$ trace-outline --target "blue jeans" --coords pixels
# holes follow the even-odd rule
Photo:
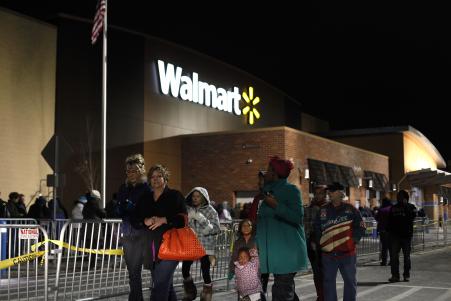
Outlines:
[[[178,264],[178,261],[166,260],[162,260],[155,264],[155,269],[151,270],[153,285],[151,292],[151,301],[160,301],[164,300],[173,301],[177,301],[177,297],[174,290],[173,285],[173,275]]]
[[[323,254],[322,258],[324,298],[325,301],[337,301],[336,282],[337,271],[340,270],[344,283],[344,290],[343,301],[356,301],[356,295],[357,286],[356,275],[356,256],[342,256],[344,255],[336,256],[332,254]]]
[[[143,262],[143,250],[146,250],[145,237],[143,236],[124,236],[121,240],[123,246],[124,252],[124,257],[129,275],[129,287],[130,285],[129,301],[139,301],[143,300],[142,287],[142,281],[141,274]]]

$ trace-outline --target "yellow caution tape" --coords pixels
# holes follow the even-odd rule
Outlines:
[[[121,249],[91,249],[78,247],[70,245],[68,243],[57,240],[45,240],[47,241],[43,241],[31,246],[31,250],[33,251],[47,242],[50,242],[61,247],[72,250],[72,251],[79,252],[89,253],[103,255],[115,255],[122,256],[123,254],[123,250]]]
[[[64,248],[69,249],[75,252],[79,252],[95,254],[104,255],[114,255],[123,256],[123,249],[100,249],[102,250],[95,249],[81,248],[74,246],[68,244],[68,243],[57,240],[46,240],[35,244],[31,246],[32,253],[30,253],[16,257],[0,261],[0,270],[8,268],[12,266],[30,261],[45,255],[46,251],[36,251],[38,248],[47,242],[49,242]]]
[[[30,253],[16,257],[0,261],[0,270],[8,268],[12,266],[30,261],[42,256],[47,252],[43,251],[35,251],[37,252]]]

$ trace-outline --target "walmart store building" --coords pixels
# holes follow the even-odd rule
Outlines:
[[[328,123],[303,113],[301,103],[261,80],[239,69],[189,49],[152,37],[110,26],[108,51],[107,176],[107,201],[124,179],[124,159],[128,154],[144,153],[148,167],[158,162],[168,166],[172,173],[170,185],[185,192],[194,186],[205,186],[215,201],[247,201],[256,190],[256,175],[259,169],[265,169],[269,155],[276,155],[292,159],[296,167],[289,179],[303,189],[304,201],[308,200],[309,182],[328,182],[339,180],[347,186],[351,201],[356,204],[363,204],[368,197],[368,187],[358,181],[359,173],[370,172],[379,185],[379,196],[389,187],[388,157],[311,134],[327,130]],[[5,194],[12,190],[23,191],[30,201],[39,191],[46,194],[45,182],[41,181],[51,170],[39,154],[53,134],[58,135],[63,143],[61,168],[65,176],[65,184],[61,191],[65,206],[70,208],[73,200],[87,188],[80,174],[83,150],[90,150],[97,161],[100,151],[101,105],[101,43],[91,47],[89,37],[92,23],[68,16],[60,16],[52,26],[5,10],[0,10],[0,57],[7,56],[10,63],[0,74],[9,80],[12,74],[20,73],[28,78],[31,84],[24,87],[22,80],[9,81],[1,98],[2,114],[25,121],[15,125],[8,122],[13,134],[3,137],[3,144],[17,146],[1,152],[3,167],[14,171],[12,176],[0,175],[0,190]],[[28,145],[26,151],[17,151],[23,142]]]

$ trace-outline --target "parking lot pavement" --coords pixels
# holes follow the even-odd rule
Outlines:
[[[390,266],[380,266],[378,262],[368,262],[358,266],[358,287],[357,300],[362,301],[374,301],[378,300],[391,301],[407,300],[412,301],[451,301],[451,247],[435,250],[414,254],[412,256],[412,265],[411,278],[410,282],[389,283],[387,280],[390,276]],[[295,279],[297,293],[301,300],[316,300],[316,295],[312,275],[308,274]],[[217,301],[236,300],[237,296],[235,290],[223,291],[219,286],[219,290],[214,296],[213,300]],[[337,278],[337,286],[340,301],[342,296],[343,283],[339,275]],[[268,294],[270,300],[270,294]]]

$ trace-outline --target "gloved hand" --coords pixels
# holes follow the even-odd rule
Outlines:
[[[207,223],[208,221],[206,217],[201,213],[199,212],[198,211],[195,215],[195,219],[200,223]]]
[[[191,220],[195,219],[195,215],[196,215],[194,210],[188,210],[188,220]]]
[[[229,272],[228,275],[228,280],[232,280],[234,277],[234,273],[233,272]]]

